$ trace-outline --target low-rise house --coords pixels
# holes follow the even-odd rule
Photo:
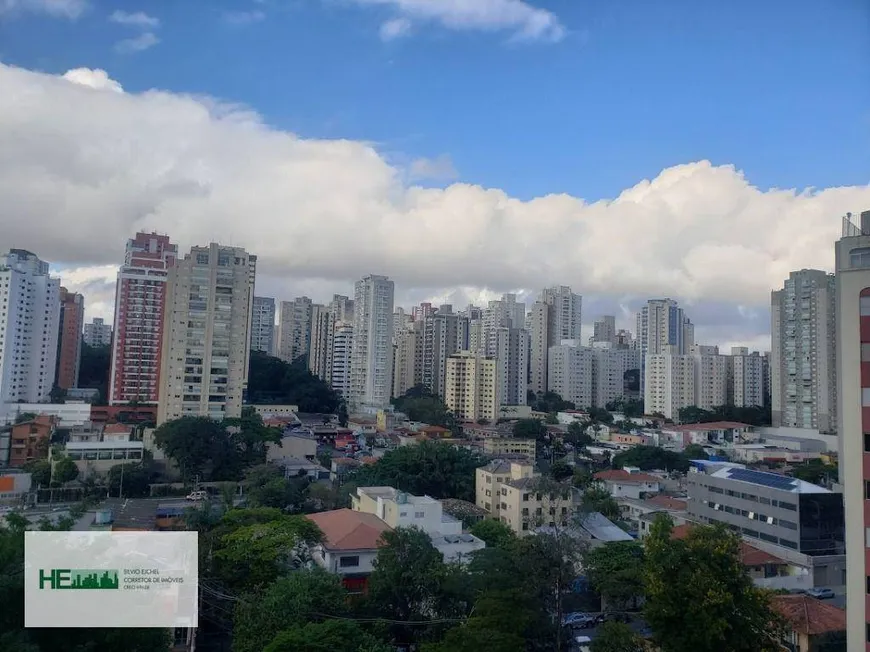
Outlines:
[[[840,643],[836,648],[833,644],[830,648],[845,650],[846,612],[840,608],[807,595],[774,595],[771,600],[771,607],[786,620],[787,630],[782,642],[784,650],[788,652],[812,652],[823,649],[822,643]]]
[[[648,445],[652,445],[652,439],[646,435],[640,434],[627,434],[616,432],[611,432],[609,442],[616,444],[623,444],[631,446]]]
[[[649,533],[649,528],[654,520],[654,516],[663,513],[670,515],[675,524],[685,523],[687,504],[685,500],[662,495],[657,495],[646,499],[622,498],[616,499],[621,509],[623,519],[634,525],[637,530],[639,538],[643,538]],[[651,518],[644,518],[650,515],[655,515]]]
[[[68,442],[64,448],[64,454],[74,461],[79,470],[79,474],[81,479],[93,476],[105,476],[112,467],[121,464],[142,461],[145,448],[144,441],[114,440],[102,441]]]
[[[312,557],[318,565],[330,572],[339,575],[345,588],[352,593],[366,593],[369,576],[374,569],[374,562],[377,557],[378,550],[383,544],[382,535],[393,529],[374,514],[346,509],[339,509],[307,515],[307,518],[316,524],[323,534],[323,541],[312,548]]]
[[[9,467],[20,468],[29,461],[47,458],[49,445],[58,423],[58,418],[52,415],[40,414],[34,418],[12,425],[10,435]]]
[[[635,467],[626,467],[619,469],[602,471],[595,474],[594,479],[605,487],[614,498],[629,498],[640,499],[652,494],[660,493],[661,487],[661,482],[659,478],[641,471]]]
[[[296,414],[299,412],[298,406],[287,404],[254,404],[246,406],[252,408],[256,414],[260,415],[264,420],[273,417],[284,417],[289,418],[294,422],[299,423],[300,421]]]
[[[483,452],[487,455],[495,457],[500,457],[504,455],[521,455],[533,460],[536,458],[536,439],[526,439],[507,437],[497,437],[484,440],[482,448]]]
[[[330,470],[325,468],[318,463],[304,458],[283,457],[272,462],[284,469],[285,477],[290,478],[296,478],[305,476],[314,481],[325,480],[329,480],[330,476]]]
[[[317,440],[315,436],[304,430],[285,432],[278,443],[269,443],[267,447],[267,462],[279,462],[282,458],[313,459],[317,455]]]
[[[560,525],[547,525],[535,528],[531,534],[545,534],[564,533],[579,540],[586,541],[591,548],[597,547],[608,543],[634,540],[632,536],[601,514],[597,512],[592,512],[571,521],[564,526]]]
[[[752,425],[736,422],[723,422],[698,423],[696,424],[668,425],[661,428],[662,434],[667,436],[675,445],[681,446],[680,450],[691,444],[708,445],[726,449],[738,444],[754,443],[759,441],[760,436]]]
[[[330,472],[330,480],[334,483],[341,483],[354,471],[361,466],[361,461],[338,454],[339,456],[333,455]]]
[[[754,463],[759,462],[773,465],[802,463],[812,459],[817,460],[821,458],[821,452],[815,451],[803,451],[784,448],[762,443],[734,445],[729,451],[730,458],[739,462]]]

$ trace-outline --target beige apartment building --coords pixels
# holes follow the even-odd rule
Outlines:
[[[159,391],[158,424],[184,416],[205,416],[217,419],[240,416],[248,375],[256,258],[240,248],[227,247],[212,243],[204,247],[195,247],[168,272]]]
[[[499,517],[501,489],[502,485],[510,481],[533,477],[535,473],[532,462],[519,461],[493,460],[488,464],[476,470],[475,484],[476,492],[476,504],[497,518]]]
[[[497,420],[500,403],[498,392],[496,358],[476,355],[467,351],[461,351],[447,357],[445,380],[444,401],[450,411],[460,420],[475,421],[482,419],[493,421]]]
[[[507,455],[523,455],[534,461],[536,455],[536,439],[523,439],[508,437],[492,437],[484,440],[483,445],[483,451],[487,454],[496,457]]]

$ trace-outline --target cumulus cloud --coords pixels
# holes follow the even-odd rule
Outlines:
[[[132,54],[144,51],[158,44],[161,40],[152,32],[145,32],[137,36],[121,40],[115,44],[115,51],[121,54]]]
[[[842,214],[870,207],[870,186],[801,190],[756,188],[736,167],[700,161],[668,168],[609,199],[592,203],[562,193],[522,201],[501,190],[457,182],[442,188],[424,188],[407,183],[407,175],[370,144],[346,140],[306,140],[265,125],[251,109],[207,99],[154,90],[139,94],[126,93],[102,71],[75,70],[62,78],[0,64],[0,220],[0,248],[23,247],[70,268],[119,264],[125,242],[137,229],[169,232],[182,248],[213,241],[242,246],[259,256],[258,290],[286,298],[302,293],[321,300],[333,292],[352,292],[351,281],[369,272],[393,276],[400,300],[494,293],[526,289],[532,297],[541,287],[565,283],[586,296],[636,297],[670,296],[690,301],[715,301],[765,309],[771,288],[779,286],[792,270],[806,267],[831,268]]]
[[[354,0],[357,4],[371,6],[385,6],[397,13],[396,19],[388,21],[381,26],[381,37],[389,39],[404,35],[415,21],[436,23],[453,30],[500,31],[511,31],[516,40],[557,42],[564,38],[566,31],[557,16],[551,12],[534,6],[523,0],[407,0]]]
[[[160,24],[160,20],[141,11],[133,12],[126,12],[121,10],[117,10],[110,15],[109,20],[115,23],[127,26],[146,28],[158,28]]]
[[[88,0],[0,0],[0,17],[7,16],[17,16],[25,13],[40,14],[56,18],[63,18],[73,20],[77,19],[89,6]]]
[[[433,159],[425,158],[416,159],[411,164],[409,171],[410,178],[413,180],[452,180],[457,178],[458,174],[453,164],[452,160],[448,155],[444,154]]]

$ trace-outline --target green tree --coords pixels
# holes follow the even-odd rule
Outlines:
[[[58,459],[54,464],[52,479],[53,481],[62,485],[75,480],[79,474],[78,468],[73,460],[66,456]]]
[[[78,388],[97,389],[99,393],[99,397],[95,403],[105,405],[108,400],[108,384],[111,359],[111,346],[92,347],[82,342],[80,358]]]
[[[241,465],[246,468],[258,464],[263,464],[266,460],[268,443],[281,443],[281,429],[265,426],[261,415],[256,412],[253,407],[244,407],[240,418],[228,418],[223,421],[223,425],[230,433],[231,437],[237,448],[241,457]]]
[[[471,526],[470,533],[484,541],[488,547],[506,549],[512,547],[516,542],[517,538],[508,525],[492,518],[488,518],[477,522]]]
[[[338,422],[341,427],[346,427],[349,419],[348,411],[346,402],[342,399],[339,403],[337,410],[337,416]]]
[[[154,442],[169,457],[175,461],[184,479],[189,480],[198,474],[202,479],[210,472],[215,452],[224,446],[227,436],[226,432],[220,423],[207,417],[198,417],[187,416],[165,422],[154,431]]]
[[[245,478],[246,494],[248,501],[252,506],[263,507],[271,507],[293,511],[301,511],[307,497],[307,490],[310,482],[307,477],[299,478],[286,478],[283,469],[273,464],[262,464],[245,470]]]
[[[476,453],[447,444],[427,441],[413,446],[404,446],[388,452],[375,463],[361,467],[351,476],[355,486],[390,486],[417,495],[427,495],[437,498],[456,498],[471,501],[475,500],[475,470],[486,463],[486,459]]]
[[[146,497],[150,495],[150,485],[157,479],[157,472],[152,463],[144,460],[140,462],[127,463],[111,467],[107,475],[107,486],[110,496],[121,496],[134,498],[141,497]]]
[[[549,425],[554,425],[558,424],[558,417],[556,412],[549,412],[545,418],[545,423]]]
[[[625,466],[635,466],[645,471],[663,469],[669,471],[687,472],[689,467],[689,459],[684,455],[652,446],[637,446],[617,454],[613,457],[612,464],[614,468],[621,468]]]
[[[261,593],[250,594],[236,604],[233,637],[233,652],[261,652],[274,637],[276,632],[313,622],[321,622],[325,616],[348,616],[349,612],[346,592],[338,576],[316,568],[312,570],[302,570],[288,574],[272,583]]]
[[[396,410],[405,414],[413,421],[417,421],[443,427],[455,432],[457,426],[455,418],[441,398],[422,385],[416,385],[401,396],[394,398],[392,402]]]
[[[573,476],[573,470],[567,463],[562,460],[558,460],[553,463],[550,469],[550,474],[553,479],[557,481],[561,481]]]
[[[395,648],[379,642],[366,632],[356,623],[342,620],[331,620],[326,622],[298,625],[280,632],[262,651],[267,652],[392,652]]]
[[[817,459],[813,459],[794,467],[791,472],[791,475],[796,478],[814,484],[824,484],[828,481],[835,481],[838,477],[838,465],[829,465]]]
[[[548,391],[533,396],[531,403],[532,409],[538,412],[549,413],[575,409],[575,404],[564,400],[557,392]]]
[[[615,622],[605,622],[597,630],[591,646],[591,652],[642,652],[643,648],[642,639],[626,624]]]
[[[572,485],[580,489],[585,490],[594,482],[594,476],[588,469],[582,468],[575,468],[572,480]]]
[[[598,547],[589,549],[584,556],[583,563],[590,584],[606,601],[612,608],[622,609],[634,606],[636,598],[643,594],[644,585],[643,546],[635,541],[621,541],[619,542],[610,542]]]
[[[47,487],[51,479],[51,463],[45,459],[36,459],[26,462],[23,466],[23,470],[31,474],[31,480],[34,485],[40,485]]]
[[[282,404],[297,405],[302,412],[334,414],[338,411],[341,403],[339,395],[324,381],[309,371],[304,355],[290,363],[286,362],[258,351],[251,351],[248,385],[248,396],[251,403]]]
[[[613,422],[613,417],[608,410],[602,408],[592,407],[588,407],[587,411],[591,420],[594,422],[609,424]]]
[[[772,652],[781,650],[782,621],[770,607],[770,593],[756,588],[742,565],[739,552],[740,538],[722,526],[694,526],[685,539],[672,539],[673,521],[663,514],[657,518],[646,540],[645,587],[644,614],[654,633],[654,639],[664,652]]]
[[[578,421],[574,421],[568,425],[566,436],[566,440],[570,443],[579,448],[582,448],[594,442],[594,439],[585,432],[585,426]]]
[[[512,433],[515,438],[534,439],[541,439],[546,435],[547,431],[546,425],[539,420],[534,418],[518,419],[513,426]]]
[[[619,519],[621,515],[621,511],[619,505],[607,490],[600,486],[593,484],[586,489],[582,497],[581,506],[582,511],[587,512],[597,512],[609,519]]]
[[[30,412],[22,412],[18,414],[17,413],[14,423],[17,424],[23,423],[34,420],[38,416],[36,413]]]
[[[466,622],[449,630],[441,642],[423,645],[423,652],[525,652],[529,647],[527,636],[536,616],[536,608],[527,595],[515,590],[504,591],[496,588],[483,592],[475,603],[472,614]]]
[[[709,457],[702,445],[696,444],[688,444],[683,451],[683,455],[690,460],[694,459],[705,460],[709,458]]]

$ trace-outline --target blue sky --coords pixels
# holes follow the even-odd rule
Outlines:
[[[870,4],[862,0],[736,0],[716,3],[687,0],[529,0],[556,15],[567,33],[559,42],[510,42],[511,31],[452,30],[435,23],[418,24],[408,37],[385,42],[378,37],[379,24],[396,14],[389,6],[363,6],[339,0],[240,2],[94,2],[75,22],[32,14],[0,19],[0,61],[57,74],[76,67],[103,68],[130,92],[154,87],[179,92],[202,93],[250,105],[270,124],[305,136],[376,141],[384,152],[398,158],[449,155],[462,180],[503,189],[520,199],[560,191],[591,200],[612,196],[668,166],[703,159],[736,165],[760,188],[824,187],[867,183],[870,178]],[[113,10],[142,11],[160,20],[157,45],[133,54],[117,54],[114,44],[139,32],[107,20]],[[246,24],[231,24],[225,12],[258,12],[264,17]]]

